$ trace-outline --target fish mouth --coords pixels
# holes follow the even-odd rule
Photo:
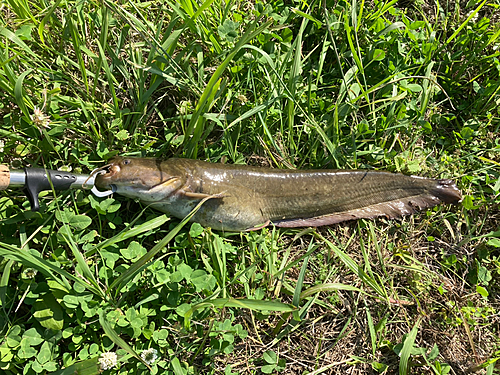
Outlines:
[[[120,171],[120,167],[114,163],[110,163],[94,170],[90,173],[89,179],[93,177],[95,178],[94,186],[91,188],[92,193],[98,197],[105,197],[112,194],[117,191],[116,185],[110,183],[110,179]],[[97,187],[101,189],[109,189],[105,191],[98,190]]]
[[[110,163],[110,164],[105,165],[92,171],[91,176],[95,175],[96,179],[108,179],[114,176],[118,173],[120,172],[120,167],[119,165],[114,163]]]
[[[95,185],[101,188],[107,189],[106,188],[111,188],[110,179],[120,172],[120,166],[114,163],[110,163],[96,169],[91,172],[90,177],[95,177]]]
[[[120,172],[120,166],[116,164],[112,163],[110,164],[108,164],[100,168],[101,171],[105,171],[105,173],[103,173],[99,174],[99,177],[102,178],[110,178]]]

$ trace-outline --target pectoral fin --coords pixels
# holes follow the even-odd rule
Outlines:
[[[153,187],[147,193],[156,198],[155,201],[159,201],[168,197],[174,192],[182,187],[183,181],[178,177],[174,177]]]

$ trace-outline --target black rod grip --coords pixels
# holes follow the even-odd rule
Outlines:
[[[41,191],[52,190],[52,186],[56,190],[68,190],[71,186],[77,180],[77,176],[72,173],[52,170],[47,170],[43,168],[25,168],[26,180],[24,190],[29,200],[32,211],[38,211],[40,207],[39,206],[38,196]]]

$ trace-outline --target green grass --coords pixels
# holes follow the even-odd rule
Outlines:
[[[500,281],[500,1],[398,3],[394,1],[239,2],[235,1],[97,2],[8,0],[0,4],[0,162],[12,167],[37,166],[88,173],[113,155],[197,158],[214,162],[243,163],[284,168],[368,168],[456,180],[465,200],[455,207],[441,206],[399,221],[361,221],[317,229],[280,230],[271,228],[244,234],[220,233],[162,215],[123,197],[97,198],[84,191],[41,194],[41,212],[31,212],[23,191],[0,191],[0,330],[0,370],[7,374],[98,374],[98,359],[106,352],[117,352],[119,365],[105,373],[160,374],[280,374],[393,373],[464,374],[474,370],[493,375],[500,353]],[[148,364],[140,355],[154,348],[159,358]]]

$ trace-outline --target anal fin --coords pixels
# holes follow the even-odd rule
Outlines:
[[[305,227],[309,226],[314,227],[337,224],[341,222],[365,218],[370,219],[384,216],[390,219],[399,218],[403,216],[412,214],[422,209],[431,207],[440,203],[440,199],[432,195],[418,195],[420,196],[409,197],[392,201],[380,203],[369,206],[320,216],[307,218],[298,218],[279,220],[274,220],[273,224],[278,227],[286,227],[290,228],[299,227]]]

